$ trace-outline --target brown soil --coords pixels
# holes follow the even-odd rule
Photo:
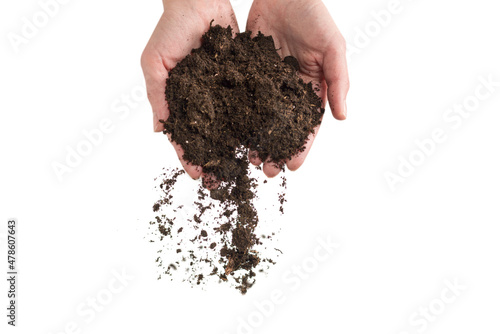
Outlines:
[[[222,207],[220,219],[211,223],[213,231],[228,236],[220,247],[220,261],[224,261],[224,272],[216,273],[224,282],[232,275],[238,284],[238,288],[244,293],[253,285],[254,270],[261,260],[253,247],[260,242],[254,232],[259,220],[254,204],[256,181],[249,177],[249,162],[247,156],[249,150],[256,151],[261,161],[270,161],[283,170],[284,161],[302,151],[306,140],[320,122],[323,114],[322,103],[311,83],[307,84],[298,76],[299,62],[291,56],[282,60],[276,50],[273,38],[259,34],[253,39],[250,32],[238,34],[234,37],[230,27],[213,26],[203,37],[202,47],[194,50],[171,71],[167,81],[166,96],[170,111],[169,120],[163,121],[166,133],[170,134],[173,141],[180,144],[185,151],[184,159],[194,165],[202,166],[205,173],[210,174],[222,182],[218,188],[210,191],[208,195]],[[169,218],[157,219],[161,234],[173,232]],[[154,211],[158,211],[162,205],[170,205],[170,194],[155,203]],[[199,225],[203,219],[203,212],[208,208],[199,204],[199,213],[192,218]],[[165,179],[163,187],[173,187],[180,172],[176,172],[173,177]],[[207,239],[209,235],[206,230],[200,230],[197,239]],[[208,239],[207,246],[212,249],[217,245]],[[205,276],[199,274],[195,283],[200,283]],[[279,194],[279,203],[284,204],[284,194]],[[199,200],[205,198],[201,190]]]

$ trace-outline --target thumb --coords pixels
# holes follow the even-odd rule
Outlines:
[[[155,54],[151,55],[146,51],[141,58],[141,63],[145,78],[148,98],[153,110],[153,120],[155,132],[160,132],[163,130],[163,126],[158,120],[166,120],[169,115],[168,105],[165,97],[166,81],[168,77],[168,72],[163,63],[161,56]]]

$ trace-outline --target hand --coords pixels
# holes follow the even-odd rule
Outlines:
[[[209,29],[211,21],[215,20],[213,24],[218,24],[224,27],[231,25],[236,34],[239,30],[235,15],[229,0],[164,0],[164,12],[154,32],[141,57],[141,63],[145,78],[149,100],[152,106],[155,132],[163,131],[163,125],[158,120],[166,120],[169,116],[168,104],[165,97],[166,81],[171,70],[194,49],[201,47],[201,36]],[[197,179],[202,175],[202,167],[189,164],[183,159],[184,151],[176,142],[172,143],[185,170],[192,178]]]
[[[339,120],[345,120],[347,116],[346,98],[349,88],[349,82],[346,58],[346,46],[345,41],[321,0],[254,0],[247,23],[247,29],[255,35],[260,31],[265,35],[272,35],[281,58],[291,55],[298,59],[300,66],[300,75],[306,83],[311,82],[319,87],[318,94],[326,104],[327,96],[334,117]],[[310,135],[304,151],[286,162],[288,168],[293,171],[298,169],[303,163],[311,147],[320,126]],[[273,177],[279,174],[280,170],[274,163],[268,161],[264,163],[263,171],[269,177]],[[255,166],[262,163],[255,153],[250,152],[250,160]]]

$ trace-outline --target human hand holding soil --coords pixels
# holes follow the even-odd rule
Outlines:
[[[298,61],[300,69],[299,73],[305,82],[312,82],[325,107],[327,96],[334,116],[341,121],[347,117],[345,100],[349,87],[349,82],[345,54],[345,41],[321,0],[255,0],[249,15],[247,30],[253,31],[255,36],[260,30],[263,34],[273,36],[279,55],[283,58],[292,54]],[[239,31],[233,10],[228,0],[164,0],[165,11],[142,56],[142,64],[147,84],[148,96],[153,108],[155,131],[162,131],[164,127],[160,120],[166,120],[170,114],[165,96],[165,83],[171,70],[186,56],[201,45],[201,36],[211,27],[211,21],[225,27],[232,25],[234,35]],[[311,147],[319,125],[306,142],[305,149],[286,162],[289,170],[297,170],[303,163]],[[172,142],[186,172],[195,180],[203,174],[202,167],[191,165],[183,159],[184,151],[179,144]],[[273,177],[281,172],[277,162],[265,161],[263,169],[266,176]],[[263,163],[256,152],[250,152],[250,161],[257,166]]]
[[[163,0],[164,12],[153,34],[142,55],[141,62],[146,82],[148,97],[153,109],[154,129],[157,133],[163,131],[164,125],[158,121],[167,119],[169,115],[168,103],[165,99],[165,85],[168,73],[172,69],[195,48],[201,47],[201,36],[210,28],[211,22],[226,27],[230,25],[235,33],[239,32],[238,26],[234,12],[229,0]],[[202,173],[201,167],[189,164],[183,159],[184,151],[176,142],[172,143],[186,172],[194,179],[198,179]]]
[[[346,59],[346,46],[345,41],[324,4],[319,0],[254,0],[247,23],[247,29],[255,35],[260,31],[265,35],[272,35],[281,58],[291,55],[298,59],[300,69],[299,73],[305,82],[312,82],[314,86],[320,88],[317,92],[325,105],[327,96],[334,117],[339,120],[345,120],[347,116],[346,98],[349,88],[349,80]],[[287,162],[287,167],[291,170],[297,170],[303,163],[311,147],[318,130],[319,125],[315,131],[308,139],[305,150]],[[281,169],[274,163],[265,161],[263,169],[265,174],[270,177],[278,175]],[[262,163],[256,154],[250,153],[250,161],[257,166]]]
[[[170,140],[179,144],[176,148],[184,160],[199,168],[193,167],[195,177],[203,173],[204,181],[200,187],[195,205],[199,209],[191,218],[178,220],[184,226],[192,222],[195,234],[185,239],[183,229],[177,230],[177,234],[203,252],[209,249],[210,256],[188,248],[192,260],[208,261],[209,268],[191,270],[191,282],[198,285],[205,277],[218,276],[221,281],[235,280],[237,289],[244,293],[253,286],[257,270],[266,262],[273,264],[273,260],[261,255],[257,250],[266,236],[259,236],[256,229],[260,221],[256,206],[258,180],[251,175],[252,170],[246,154],[250,149],[261,161],[265,161],[266,175],[275,176],[287,160],[291,169],[295,169],[293,161],[299,159],[311,134],[315,133],[323,115],[327,89],[324,76],[327,71],[326,53],[333,49],[314,44],[326,42],[320,37],[309,41],[311,34],[284,36],[281,31],[293,32],[286,24],[293,16],[283,10],[285,16],[278,27],[268,30],[278,38],[279,54],[273,36],[259,33],[253,39],[250,31],[236,34],[226,25],[211,25],[201,38],[201,46],[192,50],[186,49],[169,64],[161,57],[162,66],[157,68],[170,70],[162,76],[155,75],[160,83],[154,93],[169,101],[163,104],[167,112],[156,116]],[[180,171],[166,177],[160,188],[168,192],[152,207],[155,213],[172,205],[172,196],[169,191],[175,184]],[[155,220],[162,237],[172,238],[174,219],[158,213]],[[275,5],[282,0],[274,0],[272,6],[265,8],[268,4],[261,3],[270,21],[275,19],[270,11],[283,8]],[[199,232],[200,224],[205,224],[217,234],[217,243],[208,238],[207,228]],[[278,195],[279,210],[282,214],[285,200],[284,192]],[[312,24],[323,7],[318,6],[310,19]],[[335,115],[342,119],[346,118],[334,106]],[[174,266],[174,270],[186,260],[183,256]],[[313,26],[313,33],[323,34],[322,29]],[[215,216],[205,215],[209,209],[214,209]],[[283,175],[281,187],[286,189],[286,180]],[[332,87],[336,82],[330,77],[326,77]],[[253,27],[265,31],[268,25]],[[160,26],[160,38],[167,36]],[[283,41],[290,43],[285,52]],[[183,254],[183,249],[177,248],[176,253]],[[331,27],[333,21],[323,20]],[[256,25],[262,17],[257,14]],[[282,57],[297,54],[299,58],[291,57]],[[169,47],[180,41],[175,39]]]

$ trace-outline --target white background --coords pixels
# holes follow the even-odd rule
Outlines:
[[[499,333],[500,285],[499,198],[500,86],[455,129],[442,118],[448,109],[474,95],[481,76],[500,81],[499,6],[492,0],[458,1],[400,0],[401,9],[380,32],[371,13],[388,8],[390,0],[325,1],[350,46],[359,48],[350,60],[351,89],[348,102],[349,120],[338,123],[328,114],[304,168],[289,176],[288,208],[277,247],[284,251],[279,263],[245,297],[223,285],[210,286],[205,290],[157,279],[154,257],[145,236],[144,216],[151,211],[153,180],[164,166],[177,166],[176,158],[164,135],[152,133],[152,118],[148,102],[142,101],[125,116],[114,112],[123,95],[144,84],[138,59],[162,12],[160,0],[134,1],[70,1],[16,53],[6,34],[20,33],[24,17],[29,19],[41,9],[37,1],[1,1],[0,102],[0,207],[2,255],[5,251],[5,225],[9,216],[19,219],[19,304],[18,327],[8,333],[330,333]],[[55,161],[63,163],[68,149],[85,139],[82,131],[97,128],[103,119],[111,119],[114,128],[83,162],[59,181],[51,166]],[[400,156],[407,158],[417,149],[415,141],[430,138],[435,128],[441,128],[448,138],[392,192],[383,174],[397,171]],[[297,289],[282,277],[295,265],[307,263],[318,244],[316,238],[329,236],[341,244],[332,256],[321,263]],[[77,313],[77,307],[107,287],[115,271],[125,270],[133,278],[91,321]],[[255,303],[267,300],[275,288],[283,292],[286,300],[269,315],[259,316]],[[459,282],[465,289],[450,303],[439,302],[446,280]],[[428,320],[414,324],[409,319],[430,306],[441,313]],[[1,327],[6,328],[6,281],[0,283]],[[234,1],[241,28],[252,1]],[[238,331],[241,319],[247,323],[250,316],[258,326]],[[360,30],[371,29],[368,43],[360,43]],[[64,330],[75,321],[80,331]]]

